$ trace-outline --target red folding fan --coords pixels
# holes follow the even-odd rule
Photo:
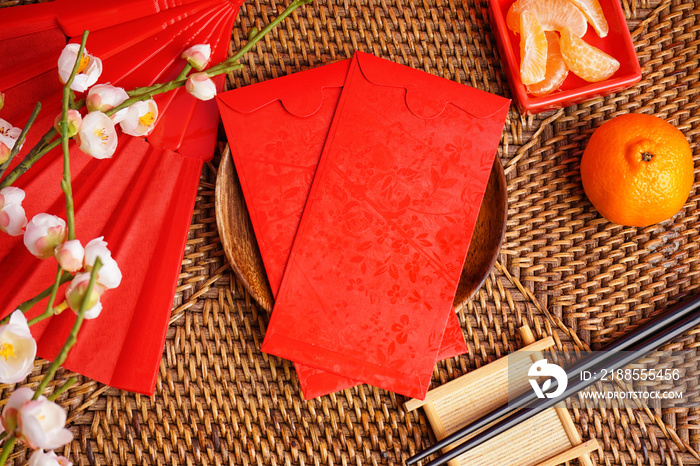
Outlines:
[[[120,134],[118,150],[111,160],[95,160],[74,148],[70,152],[76,212],[76,236],[83,243],[103,235],[125,276],[120,287],[103,295],[104,310],[98,319],[84,322],[79,339],[64,366],[113,387],[149,394],[153,392],[203,162],[213,155],[219,117],[215,101],[199,102],[182,88],[156,97],[160,114],[155,131],[145,139]],[[47,130],[60,110],[61,85],[56,68],[58,58],[67,41],[78,42],[84,30],[90,30],[86,50],[102,59],[104,71],[99,81],[130,89],[174,79],[185,65],[180,53],[192,44],[210,43],[213,64],[226,58],[232,27],[242,0],[130,0],[106,3],[83,0],[58,0],[48,3],[3,9],[3,20],[0,26],[0,90],[7,96],[0,117],[19,127],[25,124],[37,100],[44,106],[15,165]],[[4,282],[0,290],[0,315],[7,315],[20,303],[31,298],[53,282],[57,265],[54,260],[37,261],[25,248],[21,238],[1,234],[0,239],[0,273]],[[65,218],[65,202],[59,184],[62,168],[61,150],[51,151],[14,184],[27,192],[23,205],[29,219],[38,213],[47,212]],[[53,360],[68,335],[74,316],[68,311],[32,327],[40,356]],[[30,317],[43,312],[44,301],[27,313]],[[217,81],[220,90],[223,85],[223,75]]]

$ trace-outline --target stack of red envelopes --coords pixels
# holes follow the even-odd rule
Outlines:
[[[302,390],[307,399],[363,382],[413,397],[424,398],[436,360],[466,352],[466,344],[451,306],[509,106],[509,100],[357,51],[352,59],[220,94],[218,103],[276,304],[261,350],[295,361]]]

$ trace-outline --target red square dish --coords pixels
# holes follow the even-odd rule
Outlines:
[[[611,78],[595,83],[587,82],[570,72],[559,89],[548,95],[539,97],[529,94],[520,79],[520,35],[514,33],[506,26],[506,15],[514,0],[491,0],[489,4],[490,20],[509,83],[519,109],[525,114],[534,114],[544,111],[564,107],[597,97],[607,95],[630,87],[641,79],[641,70],[628,27],[619,0],[599,0],[609,25],[609,34],[604,38],[600,38],[589,23],[584,39],[588,43],[602,50],[620,62],[620,67]]]

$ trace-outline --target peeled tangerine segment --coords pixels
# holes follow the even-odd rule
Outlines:
[[[548,31],[545,33],[547,41],[547,49],[546,70],[544,80],[537,83],[526,86],[529,93],[535,96],[543,96],[551,93],[558,89],[564,81],[568,75],[568,68],[563,59],[560,48],[559,38],[557,33]]]
[[[520,17],[523,12],[527,10],[534,14],[545,31],[551,31],[555,30],[560,31],[564,28],[569,28],[576,36],[581,37],[586,33],[587,27],[587,23],[586,18],[580,9],[575,6],[570,0],[518,0],[509,8],[506,18],[506,22],[509,29],[516,33],[520,33]]]
[[[609,78],[619,69],[620,63],[613,57],[599,49],[587,43],[567,29],[563,29],[561,33],[560,47],[562,56],[568,68],[576,75],[589,82],[598,82]]]
[[[593,27],[599,37],[606,37],[609,31],[609,27],[602,8],[598,0],[569,0],[582,11],[587,20]]]
[[[547,41],[545,33],[535,15],[525,10],[521,16],[520,23],[521,38],[520,42],[521,62],[520,72],[521,80],[525,85],[533,84],[545,80],[547,55]]]

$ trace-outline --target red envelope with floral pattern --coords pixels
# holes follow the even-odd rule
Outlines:
[[[350,64],[350,59],[336,63],[223,93],[217,96],[220,111],[260,249],[273,295],[277,293],[312,181]],[[360,382],[299,364],[295,367],[306,400],[352,386]],[[464,353],[467,349],[457,316],[451,313],[438,358],[443,359]]]
[[[358,51],[352,60],[275,303],[262,351],[415,398],[425,397],[461,272],[509,106],[509,100],[366,54]]]

